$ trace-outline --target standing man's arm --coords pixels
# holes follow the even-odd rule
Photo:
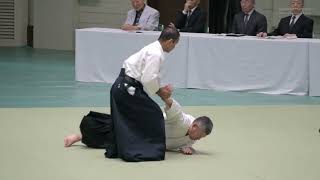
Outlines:
[[[145,61],[147,62],[143,71],[144,72],[142,76],[141,77],[141,82],[143,86],[144,91],[150,96],[154,95],[155,94],[159,95],[162,99],[165,99],[170,97],[172,91],[165,87],[160,87],[160,78],[159,71],[161,62],[161,58],[159,55],[155,54],[149,54],[151,55],[147,56]]]

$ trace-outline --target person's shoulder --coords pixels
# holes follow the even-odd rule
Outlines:
[[[241,11],[237,13],[234,15],[234,19],[235,18],[241,17],[244,13]]]
[[[286,20],[291,19],[291,15],[281,18],[281,21],[285,21]]]
[[[147,5],[145,7],[147,11],[148,11],[152,13],[159,13],[159,11]]]
[[[261,13],[256,10],[254,10],[253,13],[255,13],[257,17],[262,18],[266,18],[266,16],[265,15]]]
[[[159,48],[162,48],[159,42],[160,41],[155,41],[149,44],[143,48],[146,52],[152,52],[153,56],[157,56],[161,57],[162,55],[161,49]]]
[[[312,19],[309,17],[303,14],[301,16],[305,21],[312,22],[313,24],[313,19]]]
[[[199,6],[195,8],[194,12],[204,12]]]
[[[135,10],[133,9],[131,9],[126,13],[131,14],[135,12]]]
[[[199,7],[197,7],[194,11],[194,13],[201,15],[206,15],[206,11],[205,11]]]

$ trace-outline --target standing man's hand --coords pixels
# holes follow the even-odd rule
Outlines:
[[[172,94],[173,90],[173,89],[171,85],[167,85],[165,86],[160,88],[157,93],[159,97],[163,100],[170,98]]]

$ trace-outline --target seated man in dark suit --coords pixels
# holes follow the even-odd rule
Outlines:
[[[312,38],[313,36],[313,20],[305,16],[302,11],[304,6],[304,0],[291,0],[291,9],[292,15],[286,17],[281,19],[277,28],[271,33],[267,34],[266,32],[262,32],[257,35],[257,36],[262,37],[266,37],[267,35],[271,36],[275,36],[279,35],[287,37],[294,36],[292,37],[305,38]]]
[[[175,27],[181,31],[179,32],[190,32],[201,33],[205,32],[206,18],[206,13],[201,10],[198,6],[200,2],[200,0],[186,0],[183,11],[179,11],[176,18]]]
[[[259,32],[266,32],[267,30],[267,21],[266,17],[258,12],[254,9],[255,4],[255,0],[240,0],[242,12],[237,13],[234,17],[232,29],[232,33],[240,34],[244,34],[252,36],[256,36]]]

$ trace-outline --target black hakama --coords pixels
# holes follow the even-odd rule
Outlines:
[[[104,149],[114,144],[113,139],[114,139],[113,134],[113,123],[111,117],[111,116],[112,115],[95,112],[90,111],[86,116],[84,116],[81,122],[80,127],[80,131],[82,135],[82,143],[83,143],[89,147],[94,148],[102,148]]]
[[[111,116],[112,116],[114,129],[113,128],[115,146],[110,145],[106,149],[105,156],[111,158],[118,157],[126,161],[134,162],[143,161],[155,161],[164,160],[166,147],[165,142],[165,130],[163,113],[160,108],[148,95],[143,89],[142,84],[134,79],[125,75],[123,68],[120,74],[111,89],[110,94]]]

